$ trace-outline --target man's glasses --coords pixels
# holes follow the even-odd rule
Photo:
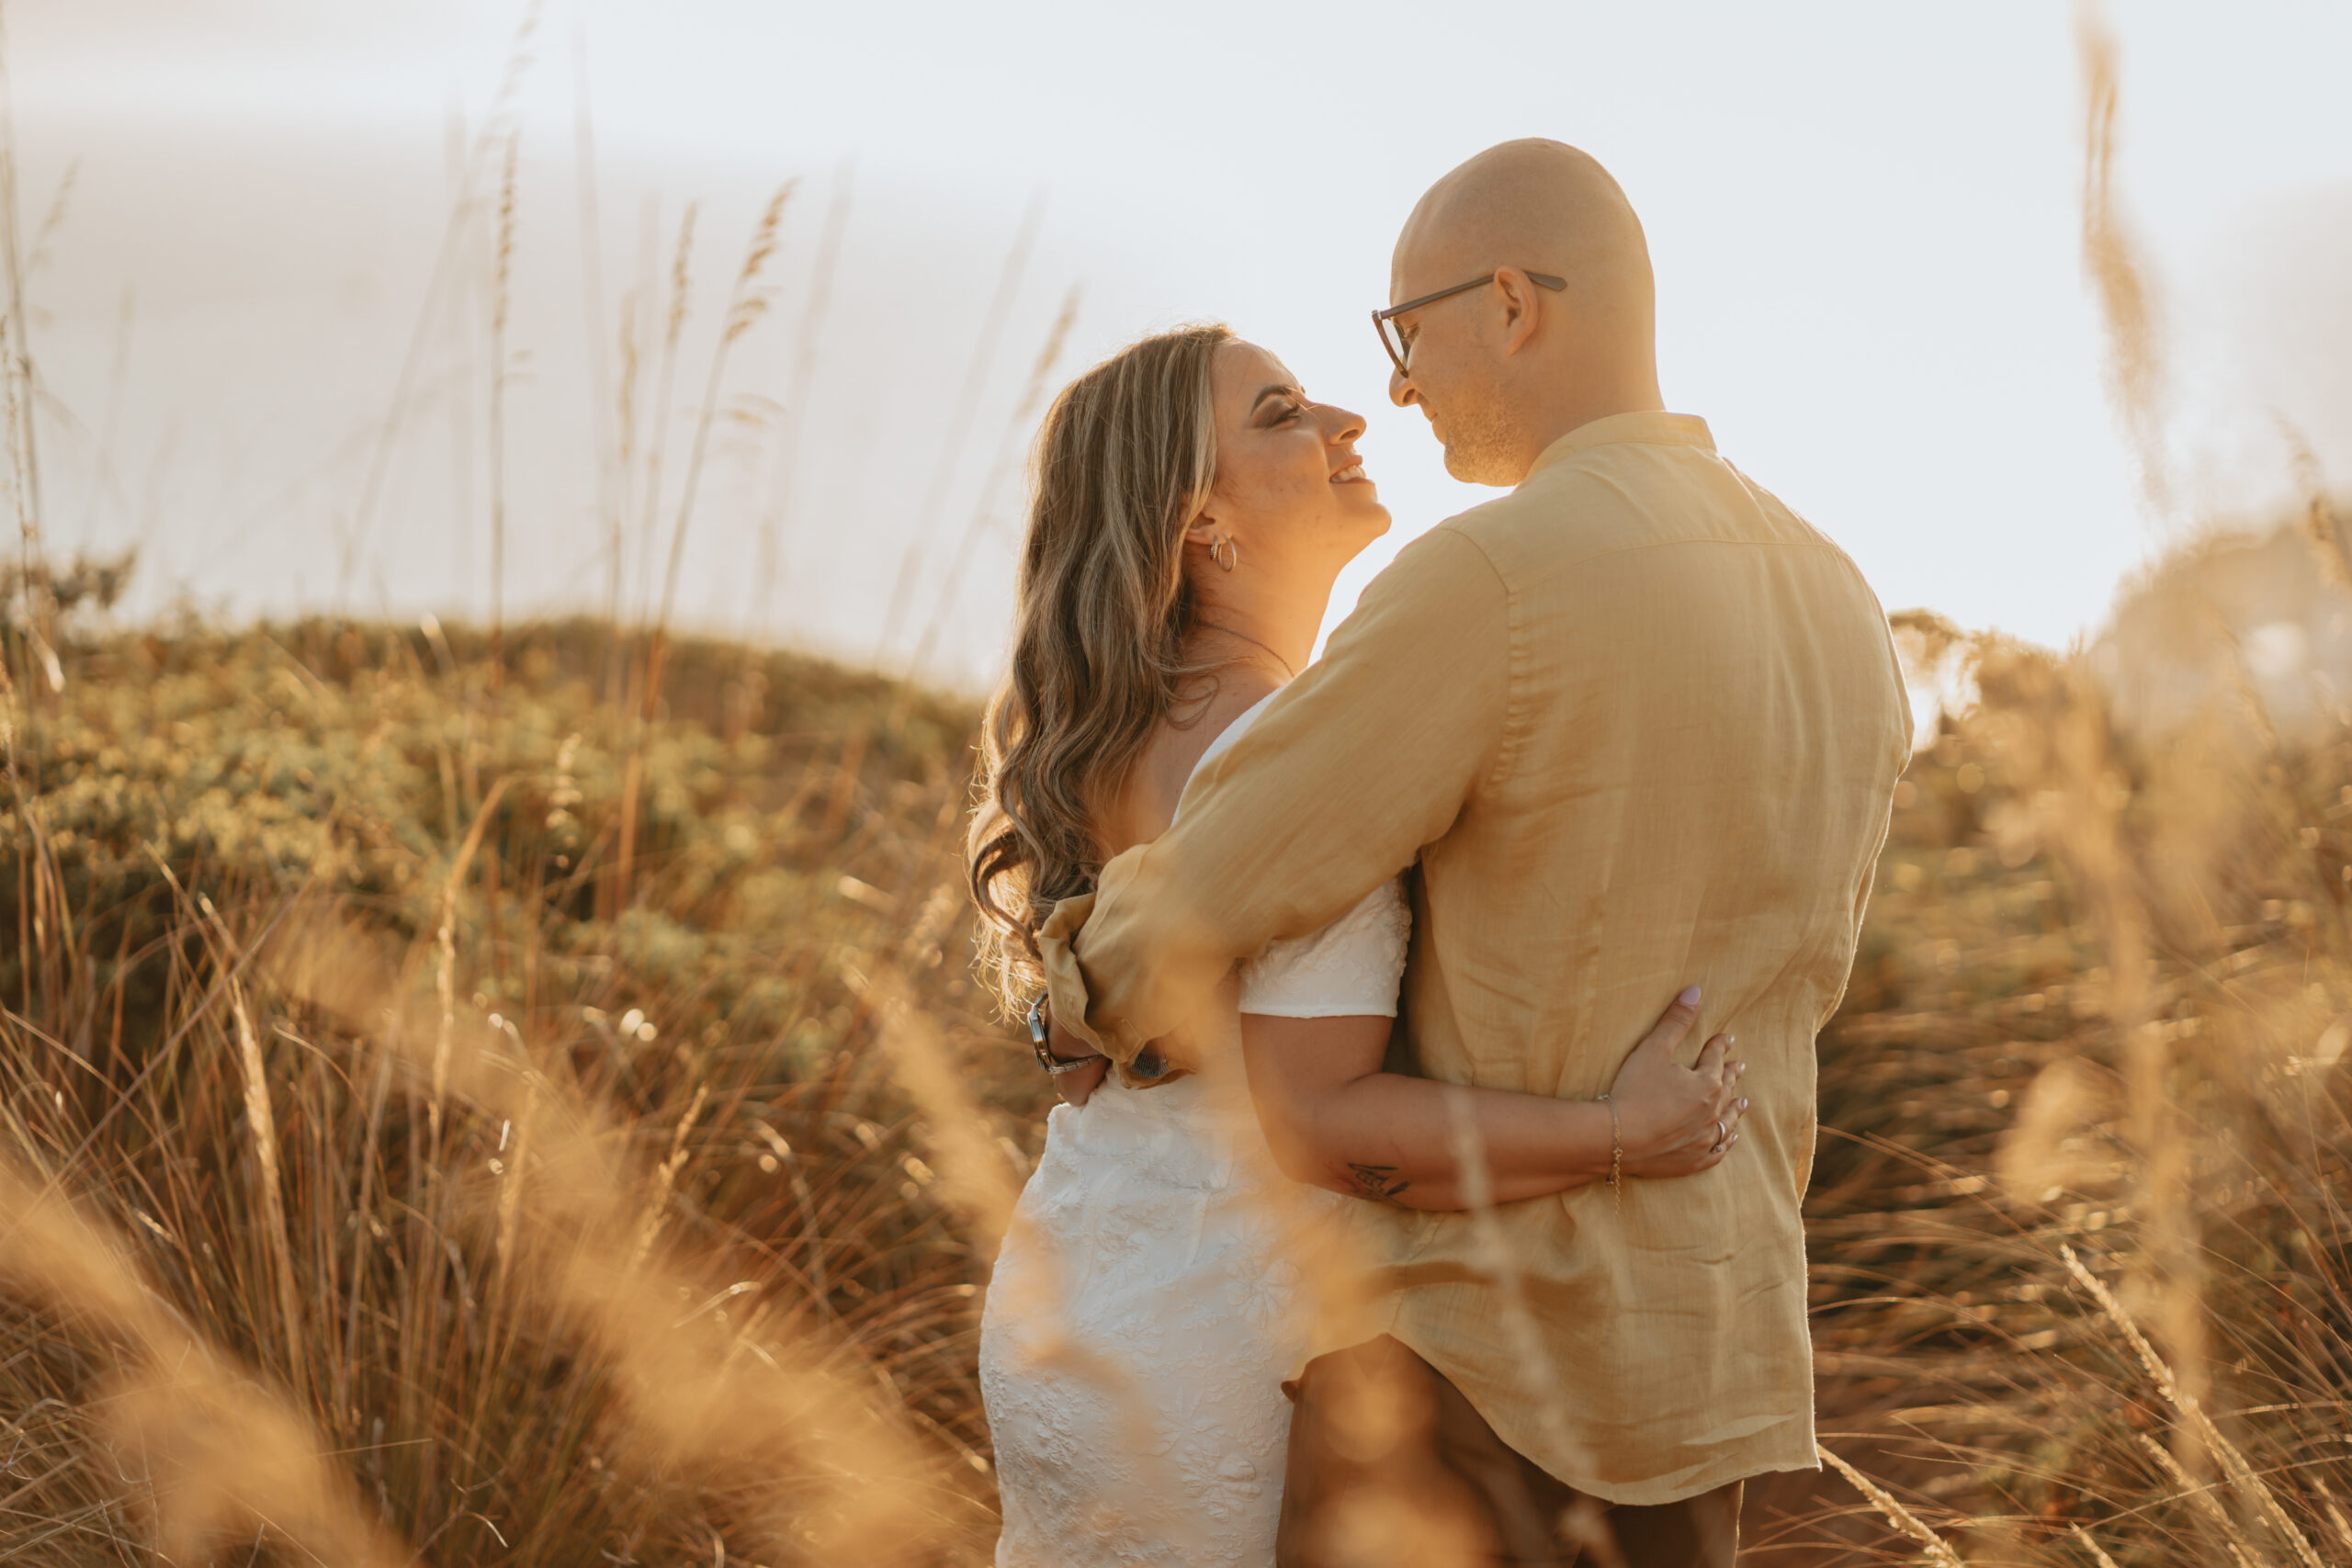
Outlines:
[[[1384,346],[1400,376],[1408,375],[1409,348],[1395,318],[1433,302],[1493,283],[1496,274],[1490,273],[1482,277],[1372,312],[1372,319]],[[1540,287],[1555,292],[1566,288],[1564,277],[1530,272],[1524,276]]]

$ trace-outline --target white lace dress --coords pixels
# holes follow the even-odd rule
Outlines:
[[[1243,1089],[1227,1075],[1195,1075],[1139,1090],[1107,1080],[1083,1108],[1055,1108],[1040,1165],[1026,1185],[994,1270],[981,1325],[978,1376],[994,1441],[1003,1515],[998,1568],[1185,1563],[1272,1568],[1291,1407],[1279,1385],[1295,1366],[1312,1325],[1310,1253],[1327,1242],[1345,1198],[1288,1181],[1274,1168]],[[1391,882],[1322,931],[1272,946],[1241,971],[1239,1011],[1289,1017],[1394,1015],[1410,925],[1399,885]],[[1203,757],[1203,764],[1233,742],[1264,704],[1238,718]]]

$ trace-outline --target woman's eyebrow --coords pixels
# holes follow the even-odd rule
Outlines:
[[[1251,412],[1255,413],[1257,407],[1271,396],[1288,395],[1301,401],[1305,400],[1303,391],[1295,386],[1288,384],[1271,384],[1261,389],[1251,404]]]

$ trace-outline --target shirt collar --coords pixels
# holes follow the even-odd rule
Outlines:
[[[1577,427],[1544,448],[1530,468],[1530,476],[1589,448],[1612,444],[1636,444],[1691,446],[1712,453],[1715,446],[1706,422],[1700,417],[1660,412],[1633,412],[1603,417]]]

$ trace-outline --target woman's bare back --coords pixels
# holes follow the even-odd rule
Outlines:
[[[1209,747],[1237,718],[1278,689],[1283,682],[1263,669],[1237,663],[1217,673],[1215,687],[1201,700],[1180,705],[1179,714],[1160,719],[1114,799],[1106,805],[1102,824],[1105,859],[1161,835],[1171,823],[1184,786]]]

